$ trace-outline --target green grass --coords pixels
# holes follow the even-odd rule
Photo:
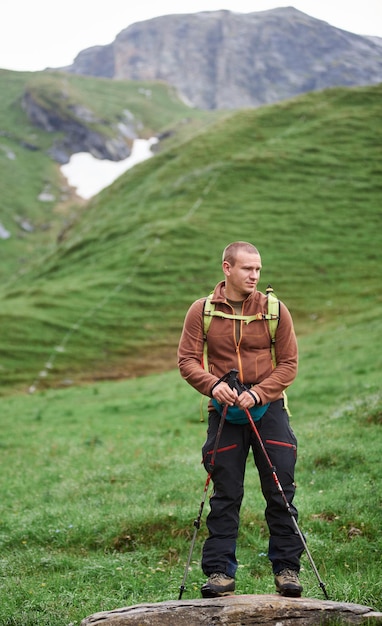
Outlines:
[[[308,95],[270,107],[229,113],[201,132],[197,119],[169,141],[155,157],[133,168],[81,210],[75,207],[73,223],[59,244],[48,238],[43,249],[23,238],[17,251],[33,255],[18,271],[13,239],[1,242],[4,263],[0,299],[1,349],[0,522],[1,626],[67,626],[94,612],[144,602],[177,598],[205,480],[199,457],[206,426],[199,421],[200,401],[176,372],[176,348],[185,312],[192,300],[208,293],[221,276],[219,259],[225,244],[236,239],[247,239],[259,246],[263,262],[262,291],[269,281],[293,314],[299,341],[300,374],[288,393],[299,447],[296,502],[300,512],[300,524],[331,599],[366,604],[382,611],[380,570],[382,506],[380,491],[381,403],[381,293],[379,276],[381,261],[381,86],[356,89],[335,89]],[[273,593],[273,583],[266,555],[267,537],[258,478],[249,461],[240,532],[238,593]],[[26,203],[38,172],[49,166],[48,161],[25,159],[25,189],[9,191],[10,201]],[[198,597],[202,576],[199,563],[205,526],[198,535],[185,598]],[[306,596],[323,597],[305,556],[301,576]],[[10,108],[24,81],[6,91]],[[110,120],[116,112],[110,95]],[[99,87],[89,82],[84,93]],[[16,106],[11,115],[22,116]]]
[[[50,390],[30,396],[15,396],[1,399],[2,433],[0,438],[2,479],[0,491],[1,547],[0,577],[1,593],[0,624],[14,626],[79,624],[84,617],[95,612],[135,604],[177,599],[206,477],[199,458],[207,424],[201,422],[199,397],[174,371],[118,383],[102,383],[65,390]],[[380,479],[380,437],[382,406],[380,395],[361,390],[352,406],[330,399],[323,403],[306,393],[304,386],[313,366],[308,363],[291,389],[292,424],[299,441],[296,502],[300,512],[300,525],[331,600],[364,604],[382,611],[380,567],[382,500],[377,486]],[[237,579],[238,593],[274,593],[273,581],[267,556],[267,533],[263,514],[264,506],[254,465],[249,458],[238,548],[239,567]],[[200,597],[199,588],[204,579],[200,569],[201,545],[206,535],[205,518],[209,501],[198,533],[184,599]],[[301,578],[306,596],[323,597],[307,557],[303,556]],[[347,386],[345,377],[336,381],[339,389]],[[303,340],[303,354],[309,347],[309,340]],[[324,357],[318,353],[317,364]]]

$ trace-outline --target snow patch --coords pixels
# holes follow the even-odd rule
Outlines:
[[[0,222],[0,239],[6,239],[10,238],[11,234]]]
[[[117,162],[97,159],[90,154],[83,152],[72,155],[68,163],[60,167],[62,173],[67,180],[69,185],[75,188],[77,195],[85,199],[89,199],[108,186],[126,171],[138,163],[150,158],[153,154],[151,148],[158,140],[154,137],[147,140],[141,139],[135,139],[133,143],[131,154],[128,158]]]

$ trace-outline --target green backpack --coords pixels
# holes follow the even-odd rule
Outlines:
[[[247,324],[253,321],[259,321],[268,320],[270,334],[271,336],[271,347],[270,345],[273,366],[276,367],[275,342],[275,337],[279,319],[279,301],[272,288],[269,284],[266,290],[268,301],[268,313],[264,314],[260,313],[250,316],[230,314],[215,310],[215,306],[212,302],[213,291],[207,296],[204,307],[204,344],[203,361],[204,367],[208,372],[207,340],[207,334],[213,317],[218,317],[236,320],[243,320]]]
[[[269,284],[266,290],[268,302],[268,310],[267,314],[259,313],[249,316],[230,314],[215,310],[215,306],[212,302],[213,291],[208,295],[205,302],[203,315],[204,323],[203,329],[204,333],[203,365],[205,370],[208,371],[208,361],[207,334],[213,317],[218,317],[236,320],[242,320],[247,324],[256,321],[268,320],[269,329],[271,338],[271,343],[270,348],[273,366],[276,367],[275,338],[279,320],[279,301],[272,288]],[[286,393],[283,391],[284,399],[284,406],[290,416]]]

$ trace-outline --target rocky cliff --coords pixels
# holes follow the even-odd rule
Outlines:
[[[90,48],[79,53],[74,62],[67,70],[79,74],[119,79],[142,80],[163,80],[176,87],[180,96],[190,105],[204,109],[227,109],[258,106],[286,99],[308,91],[320,90],[327,87],[375,84],[382,81],[382,40],[355,35],[331,26],[327,23],[313,18],[291,7],[246,14],[234,13],[226,10],[182,15],[169,15],[137,23],[120,32],[112,44]]]
[[[117,161],[127,158],[131,153],[131,146],[133,139],[137,137],[135,119],[127,110],[121,113],[121,123],[113,125],[97,118],[93,111],[82,105],[68,102],[65,94],[59,90],[55,90],[53,100],[47,101],[38,85],[33,88],[26,86],[22,99],[21,104],[30,122],[34,125],[49,133],[62,133],[62,138],[54,142],[48,153],[56,161],[61,164],[67,163],[73,153],[88,152],[96,158]]]

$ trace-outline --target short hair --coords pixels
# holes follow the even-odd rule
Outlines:
[[[223,252],[222,258],[222,262],[226,261],[232,266],[236,263],[237,255],[239,250],[243,250],[249,253],[256,254],[260,254],[256,247],[252,244],[244,241],[237,241],[231,243],[227,245]]]

